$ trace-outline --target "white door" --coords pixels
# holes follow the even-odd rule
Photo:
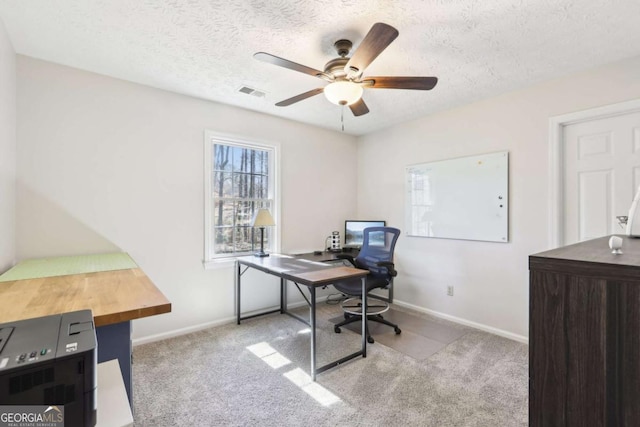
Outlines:
[[[625,230],[619,226],[616,216],[627,215],[631,202],[640,183],[640,112],[621,115],[582,122],[565,126],[563,135],[564,147],[563,157],[564,161],[563,193],[564,197],[564,245],[612,234],[621,234]]]

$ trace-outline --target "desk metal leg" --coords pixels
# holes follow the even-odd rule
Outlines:
[[[362,300],[362,313],[363,313],[361,321],[362,333],[362,356],[366,358],[367,331],[368,333],[367,322],[367,303],[366,282],[365,277],[361,278],[362,292],[363,297]]]
[[[362,346],[361,350],[330,363],[320,367],[316,368],[316,300],[315,287],[310,287],[310,324],[311,346],[311,377],[314,382],[316,379],[316,375],[350,360],[358,356],[366,357],[367,335],[368,330],[366,317],[367,307],[367,303],[366,298],[363,298],[363,302],[362,311],[365,315],[362,316]],[[366,280],[364,277],[361,279],[363,295],[366,295]]]
[[[311,286],[310,289],[310,303],[311,301],[310,310],[311,348],[311,373],[312,381],[316,381],[316,296],[315,287]]]
[[[284,278],[280,278],[280,284],[281,288],[280,293],[280,313],[283,314],[285,313],[287,309],[286,305],[287,305],[286,285],[286,281]]]
[[[237,260],[234,264],[235,271],[234,274],[234,286],[236,294],[235,293],[236,304],[236,308],[237,324],[240,325],[241,319],[241,303],[240,299],[241,291],[240,293],[241,280],[241,276],[240,272],[241,267]]]
[[[234,274],[235,302],[237,324],[240,325],[241,321],[277,312],[281,313],[289,314],[286,310],[287,299],[286,292],[286,280],[281,277],[281,299],[279,308],[246,316],[242,316],[241,307],[241,276],[246,272],[249,267],[247,265],[243,271],[242,266],[237,260],[234,265],[235,269]]]

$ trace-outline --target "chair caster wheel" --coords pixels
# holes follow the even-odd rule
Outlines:
[[[396,327],[394,329],[396,335],[401,334],[401,332],[402,332],[400,328]]]
[[[373,344],[375,342],[373,338],[374,337],[368,336],[367,339],[368,343]]]
[[[336,326],[334,328],[334,332],[337,333],[341,333],[341,331],[340,327]]]

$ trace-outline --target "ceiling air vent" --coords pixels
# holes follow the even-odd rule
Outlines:
[[[257,89],[245,86],[242,86],[238,91],[242,93],[261,98],[265,98],[266,94],[265,92]]]

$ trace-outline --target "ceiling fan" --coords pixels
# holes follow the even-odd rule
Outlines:
[[[305,92],[275,104],[281,107],[288,106],[321,93],[324,93],[328,100],[337,105],[348,105],[354,116],[360,116],[368,113],[369,109],[362,98],[363,88],[427,90],[434,88],[438,81],[437,77],[362,76],[364,71],[382,51],[396,39],[399,33],[394,27],[383,23],[375,23],[351,57],[347,57],[352,47],[352,42],[344,39],[338,40],[334,44],[339,57],[331,60],[325,64],[324,71],[317,70],[264,52],[260,52],[253,54],[256,59],[316,77],[328,81],[328,85]]]

